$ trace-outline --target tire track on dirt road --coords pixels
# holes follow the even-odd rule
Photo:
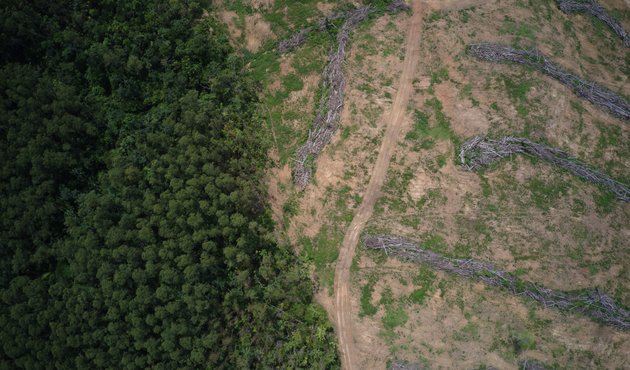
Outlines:
[[[379,152],[378,157],[372,170],[370,180],[362,201],[344,237],[336,266],[334,286],[335,296],[335,322],[339,343],[343,368],[349,370],[358,368],[354,343],[352,324],[353,320],[349,292],[349,282],[350,268],[361,231],[372,214],[374,205],[377,200],[389,166],[390,160],[401,132],[403,118],[412,89],[413,81],[419,58],[419,50],[421,26],[421,9],[422,5],[420,0],[413,0],[412,13],[407,30],[405,49],[406,53],[396,95],[390,111],[383,115],[382,119],[386,127],[386,131]]]

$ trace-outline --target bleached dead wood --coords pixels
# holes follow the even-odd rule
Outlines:
[[[546,370],[549,368],[539,361],[531,359],[525,359],[520,361],[519,362],[519,369],[524,370]]]
[[[312,32],[321,32],[327,29],[335,21],[346,17],[353,12],[349,12],[345,11],[343,12],[339,12],[323,18],[318,21],[314,26],[304,28],[295,33],[290,37],[281,41],[278,45],[278,51],[280,54],[284,54],[305,43],[308,39],[308,35]]]
[[[403,0],[393,0],[387,7],[387,11],[391,13],[395,13],[401,11],[410,11],[411,7]]]
[[[527,297],[536,301],[548,308],[555,308],[565,311],[582,313],[604,324],[612,326],[622,330],[630,330],[630,312],[620,307],[606,294],[597,288],[588,290],[568,292],[546,288],[536,283],[522,281],[513,274],[499,269],[490,263],[468,259],[462,259],[448,258],[429,250],[422,249],[414,243],[402,237],[387,235],[368,235],[363,238],[364,246],[369,249],[382,250],[389,256],[409,261],[428,264],[437,269],[465,278],[483,282],[486,284],[506,289],[515,295]]]
[[[350,33],[361,21],[367,19],[373,8],[368,5],[347,13],[345,13],[346,19],[337,35],[337,48],[330,51],[328,63],[323,72],[322,83],[323,94],[311,129],[305,143],[297,150],[293,174],[294,183],[299,187],[304,188],[309,182],[312,175],[314,162],[324,148],[331,140],[338,127],[343,104],[345,81],[342,66]],[[401,0],[393,0],[388,7],[389,11],[394,12],[410,8]]]
[[[365,6],[354,11],[343,24],[337,36],[337,49],[330,52],[328,65],[324,68],[323,79],[323,89],[328,92],[322,95],[313,125],[309,131],[309,135],[304,145],[298,149],[295,160],[294,173],[294,181],[298,186],[303,188],[309,183],[312,172],[312,166],[307,160],[312,162],[329,142],[337,129],[342,109],[345,83],[342,67],[350,32],[357,24],[367,18],[370,10],[370,6]]]
[[[606,110],[617,117],[630,121],[630,103],[623,97],[602,86],[595,82],[584,79],[574,74],[565,71],[550,61],[547,56],[537,50],[522,50],[514,49],[508,46],[489,43],[482,43],[470,45],[469,50],[470,54],[482,60],[494,62],[512,62],[530,66],[555,79],[568,87],[578,96]]]
[[[332,23],[337,20],[352,17],[355,12],[362,12],[361,8],[355,10],[338,12],[323,18],[318,21],[312,26],[301,29],[288,38],[280,42],[277,49],[280,54],[284,54],[305,43],[308,39],[309,34],[313,32],[322,32],[331,27]],[[389,13],[394,13],[405,10],[405,11],[410,10],[409,5],[403,0],[393,0],[386,8]]]
[[[528,139],[508,136],[497,140],[476,136],[467,141],[461,146],[459,156],[462,167],[469,171],[474,171],[504,157],[510,157],[517,154],[526,154],[546,161],[562,168],[577,176],[595,184],[604,186],[612,192],[620,201],[630,202],[630,188],[600,172],[579,161],[560,149],[533,142]]]
[[[565,13],[586,12],[599,19],[610,27],[622,40],[626,47],[630,47],[630,37],[623,28],[608,12],[597,0],[557,0],[558,7]]]
[[[404,361],[394,361],[396,362],[392,363],[388,370],[423,370],[424,368],[418,364]]]

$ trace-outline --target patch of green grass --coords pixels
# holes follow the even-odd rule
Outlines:
[[[519,354],[525,351],[532,350],[536,349],[536,342],[534,336],[530,333],[526,331],[515,331],[510,336],[510,341],[512,345],[515,354]]]
[[[275,139],[274,144],[277,142],[279,155],[279,162],[284,165],[293,154],[294,156],[295,147],[298,142],[296,136],[296,129],[289,124],[291,119],[283,116],[280,111],[275,110],[269,113],[269,121],[270,129],[273,129]],[[291,112],[287,112],[288,116],[291,116]],[[299,119],[304,119],[303,115]]]
[[[336,190],[335,190],[333,186],[328,186],[326,189],[326,199],[323,204],[327,204],[329,199],[334,199],[334,207],[329,210],[326,215],[327,219],[331,221],[337,227],[343,227],[343,225],[352,221],[354,214],[352,210],[354,206],[358,205],[357,201],[360,201],[360,196],[351,194],[352,188],[346,185]]]
[[[586,210],[587,209],[586,204],[583,200],[578,198],[574,198],[573,201],[571,208],[572,212],[573,212],[574,216],[579,216],[585,214]]]
[[[447,250],[448,246],[444,237],[438,234],[432,235],[429,234],[424,240],[423,247],[430,250],[443,253]]]
[[[447,68],[441,68],[439,69],[431,72],[431,82],[430,80],[431,85],[439,84],[449,79],[449,75],[448,70]]]
[[[454,147],[458,147],[458,142],[459,140],[451,128],[450,121],[443,111],[443,105],[437,98],[433,97],[425,101],[425,105],[433,109],[433,116],[436,122],[435,126],[429,128],[425,131],[425,135],[434,140],[450,140],[454,143]]]
[[[428,132],[429,126],[429,116],[424,112],[416,109],[415,114],[415,118],[414,125],[411,131],[408,132],[405,137],[406,140],[418,140]]]
[[[383,189],[389,195],[387,198],[387,203],[389,208],[400,212],[404,212],[408,206],[405,194],[409,185],[415,174],[414,167],[408,165],[402,172],[393,168],[388,171],[386,183]]]
[[[578,113],[579,118],[578,121],[578,132],[582,132],[582,131],[584,127],[584,123],[583,114],[587,111],[579,101],[571,100],[570,103],[571,108]]]
[[[412,303],[422,305],[425,301],[427,294],[433,291],[433,287],[436,277],[435,273],[427,267],[421,266],[419,273],[412,280],[413,284],[419,287],[410,294],[409,299]]]
[[[450,121],[443,112],[443,106],[440,100],[434,97],[425,101],[425,104],[429,107],[433,108],[435,116],[437,122],[437,126],[445,130],[450,130]]]
[[[415,206],[419,209],[423,208],[428,202],[435,206],[445,205],[448,199],[448,198],[443,194],[439,188],[432,189],[428,189],[427,194],[421,197]]]
[[[481,172],[477,175],[479,176],[482,192],[482,196],[485,198],[489,198],[492,194],[492,189],[489,183],[487,178]]]
[[[538,208],[546,211],[553,205],[554,205],[561,196],[566,195],[568,188],[567,184],[559,180],[553,181],[545,181],[537,176],[528,180],[527,187],[531,193],[530,195],[533,202]]]
[[[360,85],[358,87],[359,90],[364,92],[368,95],[373,95],[376,93],[376,89],[368,83],[366,82],[367,83],[363,83]]]
[[[385,314],[382,319],[382,322],[385,328],[390,330],[396,327],[404,325],[408,320],[408,316],[405,311],[403,307],[394,305],[390,305],[386,307]]]
[[[478,324],[472,322],[468,322],[464,327],[453,335],[453,339],[460,341],[470,341],[474,340],[479,339],[479,328]]]
[[[394,298],[393,293],[390,287],[388,286],[384,288],[380,298],[379,303],[382,305],[388,306],[392,304],[394,302]]]
[[[614,208],[616,204],[617,200],[614,194],[606,189],[602,189],[595,191],[593,195],[593,199],[597,209],[598,213],[603,214],[607,214],[611,212]]]
[[[357,47],[363,51],[365,55],[369,56],[378,55],[378,41],[375,36],[369,33],[365,33],[359,37],[356,43]]]
[[[595,17],[589,17],[590,19],[595,32],[594,33],[595,37],[603,40],[607,39],[608,32],[609,28],[604,22],[599,19]]]
[[[516,106],[517,115],[522,118],[526,118],[528,116],[529,112],[529,110],[526,105],[522,104],[520,104]]]
[[[374,291],[374,286],[376,282],[376,278],[370,278],[366,284],[362,287],[361,292],[360,305],[361,303],[359,315],[360,317],[369,316],[373,316],[378,310],[376,306],[371,303],[372,295]]]
[[[304,76],[313,73],[320,73],[324,66],[327,46],[330,40],[330,36],[325,36],[324,33],[318,33],[310,37],[306,45],[294,51],[294,56],[291,65],[299,75]]]
[[[260,53],[255,55],[250,62],[251,74],[256,81],[260,81],[263,85],[267,84],[271,76],[277,74],[280,70],[280,65],[277,54],[273,52],[266,52],[264,53]]]
[[[586,110],[582,104],[578,101],[574,100],[571,100],[570,103],[571,108],[577,112],[577,113],[582,114],[586,112]]]
[[[282,208],[283,210],[283,215],[285,222],[285,224],[287,224],[289,219],[297,214],[299,205],[298,200],[296,197],[292,196],[284,203]]]
[[[621,131],[620,127],[617,126],[607,125],[601,122],[596,122],[596,125],[599,131],[599,137],[598,142],[596,148],[596,157],[601,157],[604,151],[610,148],[614,148],[620,145],[619,139],[623,137]]]
[[[442,11],[433,11],[429,16],[426,21],[427,23],[431,23],[439,21],[440,19],[444,19],[447,17],[447,13],[446,13]]]
[[[563,30],[575,41],[576,45],[576,50],[580,55],[581,53],[581,47],[582,47],[581,43],[578,38],[572,23],[571,20],[567,19],[563,22]]]
[[[463,23],[468,23],[468,22],[470,19],[470,12],[474,12],[475,8],[476,7],[472,7],[468,8],[462,9],[458,11],[460,17],[460,21]]]
[[[268,12],[263,15],[266,22],[269,23],[272,29],[277,32],[283,30],[289,30],[289,24],[285,20],[284,15],[280,12]]]
[[[472,105],[475,107],[479,106],[479,101],[476,100],[472,95],[472,86],[471,84],[468,84],[464,85],[460,92],[461,97],[466,97],[470,100]]]
[[[328,225],[323,225],[319,232],[314,238],[302,237],[299,241],[303,247],[303,252],[308,260],[312,262],[316,269],[319,278],[323,286],[327,287],[330,295],[332,291],[334,277],[334,266],[332,266],[337,259],[339,251],[338,247],[341,243],[343,235],[337,230],[332,228]]]
[[[357,125],[351,125],[349,126],[345,125],[347,126],[343,126],[341,132],[341,139],[344,140],[348,139],[350,137],[353,132],[357,131],[358,127]]]
[[[282,83],[283,87],[285,88],[287,92],[299,91],[303,89],[304,85],[301,78],[298,76],[294,74],[289,74],[284,77],[283,76]]]
[[[317,1],[311,0],[300,0],[302,1],[291,2],[291,5],[287,7],[283,7],[287,3],[283,1],[275,1],[274,7],[278,10],[282,9],[286,9],[286,16],[289,22],[293,24],[296,28],[307,24],[308,19],[317,16],[318,12],[316,5]]]
[[[521,80],[517,82],[513,80],[509,77],[504,75],[502,78],[506,91],[509,97],[514,101],[523,103],[527,102],[527,96],[532,86],[532,84],[528,81]]]
[[[507,16],[506,16],[500,29],[499,30],[499,34],[502,35],[508,34],[517,37],[517,43],[519,38],[526,38],[534,42],[536,38],[535,33],[535,29],[530,25],[526,23],[517,22],[513,19]]]
[[[439,169],[445,166],[446,164],[446,157],[443,155],[441,154],[436,157],[436,163]]]

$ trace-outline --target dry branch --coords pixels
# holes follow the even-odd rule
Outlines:
[[[527,359],[519,361],[519,369],[524,370],[546,370],[549,368],[539,361],[530,359]]]
[[[332,23],[337,20],[352,17],[355,12],[362,12],[361,8],[356,10],[350,11],[338,12],[319,20],[315,25],[301,29],[290,37],[282,41],[278,45],[278,51],[280,54],[284,54],[305,43],[308,39],[308,35],[312,32],[322,32],[330,27]],[[389,13],[395,13],[404,10],[411,10],[404,0],[393,0],[386,8]]]
[[[282,41],[278,45],[278,51],[280,54],[284,54],[303,44],[307,41],[309,33],[314,32],[321,32],[327,29],[334,21],[345,18],[353,12],[339,12],[323,18],[318,21],[314,26],[304,28],[295,33],[290,37]]]
[[[500,287],[509,290],[513,295],[525,296],[540,303],[545,307],[554,307],[564,311],[578,312],[588,316],[602,323],[624,330],[630,330],[630,313],[617,305],[610,297],[598,289],[571,292],[549,289],[535,283],[522,281],[513,274],[495,268],[491,263],[467,259],[446,258],[434,252],[420,248],[412,242],[401,237],[385,235],[364,236],[364,244],[366,248],[386,251],[387,256],[393,256],[403,260],[429,264],[435,268],[458,276],[483,282],[489,285]]]
[[[387,369],[390,370],[422,370],[425,369],[418,364],[402,361],[396,361]]]
[[[319,107],[314,120],[313,126],[309,131],[308,137],[304,145],[297,150],[293,175],[295,184],[303,188],[309,183],[313,168],[313,162],[332,138],[337,129],[343,105],[343,99],[345,83],[342,67],[349,38],[349,34],[356,25],[367,18],[369,14],[373,9],[368,5],[347,13],[345,13],[346,19],[337,35],[337,48],[330,51],[328,63],[323,72],[322,87],[325,92],[319,102]],[[393,0],[388,7],[389,11],[394,12],[410,8],[401,0]]]
[[[630,37],[619,23],[608,13],[604,7],[595,0],[557,0],[558,7],[565,13],[582,12],[587,12],[599,19],[609,26],[622,40],[626,47],[630,47]]]
[[[466,142],[461,146],[459,156],[462,167],[469,171],[474,171],[499,159],[517,154],[524,154],[534,156],[566,170],[579,177],[596,184],[606,186],[620,201],[630,202],[630,188],[623,184],[614,180],[602,173],[593,169],[559,149],[533,142],[525,138],[512,137],[508,136],[498,140],[489,139],[480,136],[476,136]]]
[[[537,50],[519,50],[503,45],[487,43],[469,45],[469,50],[471,54],[480,59],[488,61],[497,62],[507,61],[527,65],[532,67],[554,78],[571,89],[578,96],[592,103],[605,109],[614,115],[626,120],[630,120],[630,103],[625,98],[594,82],[583,79],[581,77],[565,71],[551,62],[544,54]]]
[[[410,11],[411,7],[403,0],[393,0],[387,7],[387,11],[391,13],[395,13],[401,11]]]
[[[329,61],[323,72],[323,89],[329,93],[323,95],[320,104],[320,108],[316,114],[313,125],[306,142],[296,153],[296,164],[294,168],[294,182],[303,189],[309,182],[313,168],[306,161],[315,159],[330,141],[338,126],[340,115],[342,110],[345,81],[342,69],[342,64],[345,55],[345,51],[349,38],[350,31],[360,22],[366,19],[370,11],[370,6],[365,6],[351,13],[341,28],[337,36],[337,49],[330,52]]]

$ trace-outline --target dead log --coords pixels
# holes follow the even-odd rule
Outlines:
[[[312,172],[312,168],[307,161],[313,161],[330,141],[337,129],[343,105],[343,99],[345,83],[342,66],[351,30],[360,22],[367,19],[371,6],[365,6],[354,11],[343,24],[337,36],[337,49],[330,52],[328,65],[324,69],[322,81],[323,89],[329,93],[322,95],[314,122],[306,142],[296,153],[296,163],[294,167],[294,181],[298,186],[303,188],[309,183]]]
[[[611,28],[622,40],[625,46],[626,47],[630,47],[630,37],[623,28],[620,23],[615,20],[597,0],[557,0],[557,4],[560,10],[567,14],[570,13],[581,12],[588,13],[599,19]]]
[[[387,7],[387,11],[390,13],[395,13],[401,11],[410,11],[411,7],[403,0],[393,0]]]
[[[476,136],[467,141],[461,146],[459,156],[462,167],[469,171],[475,171],[500,159],[518,154],[529,155],[541,159],[564,169],[585,180],[595,184],[604,186],[620,200],[626,202],[630,202],[630,188],[581,162],[562,150],[533,142],[528,139],[508,136],[497,140]]]
[[[308,39],[308,35],[313,32],[322,32],[329,28],[332,24],[332,22],[342,19],[352,17],[354,13],[362,11],[361,8],[351,11],[338,12],[323,18],[318,21],[312,26],[301,29],[288,38],[280,42],[277,49],[280,54],[284,54],[305,43]],[[403,0],[392,0],[385,9],[390,13],[394,13],[402,11],[408,11],[412,8]]]
[[[546,365],[537,360],[529,359],[525,359],[520,361],[519,362],[519,369],[524,370],[547,370],[548,368]]]
[[[601,323],[623,330],[630,330],[630,312],[618,306],[612,298],[597,288],[583,291],[563,291],[546,288],[539,284],[520,280],[516,275],[499,269],[489,262],[478,261],[471,259],[462,259],[448,258],[432,251],[421,248],[411,241],[401,237],[389,235],[368,235],[363,238],[364,246],[369,249],[382,250],[390,257],[395,257],[401,260],[431,265],[432,267],[464,278],[483,282],[488,285],[499,287],[507,290],[515,295],[528,297],[538,302],[547,308],[556,308],[566,312],[577,312],[588,316]]]
[[[344,14],[346,19],[337,35],[337,48],[330,51],[328,63],[323,72],[322,81],[322,88],[325,92],[320,100],[312,128],[305,143],[297,150],[293,172],[294,184],[303,189],[310,181],[312,174],[314,162],[324,148],[331,140],[338,127],[343,105],[345,82],[342,67],[349,38],[350,32],[355,28],[357,24],[367,19],[373,8],[368,5]],[[392,12],[410,9],[402,0],[393,0],[389,5],[388,9]]]
[[[388,369],[389,370],[424,370],[424,367],[420,366],[419,364],[407,362],[405,361],[394,361]]]
[[[352,12],[339,12],[323,18],[322,18],[313,26],[304,28],[295,33],[290,37],[280,42],[277,49],[280,54],[284,54],[305,43],[308,39],[308,35],[312,32],[321,32],[327,29],[334,21],[345,18]]]
[[[577,96],[590,102],[608,111],[613,115],[626,120],[630,120],[630,103],[623,97],[602,86],[595,82],[584,79],[574,74],[565,71],[550,61],[544,54],[537,50],[519,50],[503,45],[487,43],[469,45],[469,53],[479,59],[494,62],[511,62],[530,66],[555,79],[571,89]]]

